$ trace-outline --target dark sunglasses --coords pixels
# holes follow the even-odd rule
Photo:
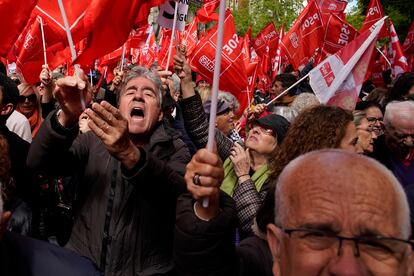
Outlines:
[[[24,103],[26,100],[26,99],[30,102],[34,102],[38,99],[37,98],[35,94],[30,94],[32,95],[26,96],[20,95],[19,97],[19,101],[20,103]]]

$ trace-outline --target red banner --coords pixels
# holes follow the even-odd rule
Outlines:
[[[410,28],[407,34],[406,38],[404,42],[403,47],[404,52],[408,55],[410,54],[414,54],[414,20],[411,24]]]
[[[221,50],[222,54],[219,89],[230,92],[237,96],[242,91],[246,89],[247,85],[247,76],[243,61],[243,55],[241,41],[237,35],[232,14],[227,10],[224,26],[223,46]],[[199,43],[197,47],[189,57],[189,62],[192,69],[198,73],[209,82],[213,84],[213,76],[215,60],[215,56],[217,36],[217,25],[213,27],[213,28]]]
[[[218,7],[220,3],[220,0],[205,0],[203,5],[197,12],[197,16],[198,18],[200,23],[207,23],[213,21],[217,21],[218,19],[218,14],[214,12]]]
[[[344,46],[351,42],[354,38],[358,36],[358,31],[351,25],[336,15],[331,14],[329,15],[322,15],[323,20],[325,27],[324,43],[323,45],[322,52],[326,55],[334,54],[335,53]]]
[[[310,57],[314,56],[316,50],[322,48],[323,42],[324,30],[320,13],[315,1],[312,1],[303,11],[290,30],[282,41],[283,52],[288,56],[290,61],[294,68],[297,68],[302,65],[306,65]]]
[[[390,55],[389,56],[391,64],[391,68],[392,76],[394,79],[399,75],[405,72],[409,71],[408,63],[403,51],[393,24],[391,19],[389,19],[389,34],[390,38],[389,51]]]
[[[197,17],[195,17],[191,23],[187,26],[186,27],[182,34],[182,38],[181,43],[185,45],[186,45],[187,55],[190,55],[197,45],[198,39],[197,31],[198,21]]]
[[[364,22],[360,30],[358,31],[361,33],[367,30],[375,23],[385,16],[381,5],[379,1],[380,0],[371,0],[369,4]],[[383,38],[387,37],[386,25],[384,23],[383,29],[381,30],[379,38]]]
[[[262,29],[255,39],[252,40],[252,45],[255,50],[259,56],[261,56],[265,54],[266,50],[266,43],[269,43],[269,52],[273,54],[274,53],[275,53],[277,48],[279,37],[278,31],[275,27],[273,21],[266,26],[266,27]]]

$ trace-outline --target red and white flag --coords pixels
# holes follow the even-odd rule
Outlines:
[[[198,42],[198,32],[197,34],[198,19],[196,16],[191,23],[185,28],[184,32],[182,32],[182,36],[181,43],[185,45],[186,47],[187,55],[190,55],[195,48]]]
[[[314,55],[317,50],[322,48],[323,42],[324,30],[321,15],[315,1],[312,1],[302,12],[292,27],[287,34],[282,40],[282,47],[283,51],[288,57],[293,67],[297,69],[299,66],[307,64],[310,57],[314,56]]]
[[[389,49],[389,56],[388,54],[391,64],[391,74],[393,79],[395,79],[399,75],[405,72],[409,71],[408,63],[401,46],[399,39],[392,22],[390,18],[389,20],[389,34],[390,38]]]
[[[323,15],[324,22],[325,28],[324,43],[322,48],[322,52],[326,55],[334,54],[340,49],[346,45],[358,36],[358,31],[351,25],[347,22],[343,20],[335,14],[331,14],[329,15]]]
[[[158,55],[158,47],[156,43],[156,39],[153,30],[152,26],[150,29],[150,34],[149,32],[148,37],[144,47],[141,50],[139,62],[140,65],[144,65],[148,67],[152,66],[155,61],[157,61]]]
[[[408,32],[403,45],[403,49],[405,53],[405,54],[409,55],[410,54],[414,54],[414,20],[411,24],[410,28]]]
[[[318,6],[321,12],[321,13],[328,14],[333,14],[337,15],[342,18],[344,18],[344,12],[348,2],[344,0],[314,0]]]
[[[284,36],[285,36],[284,29],[285,26],[283,22],[282,25],[280,32],[278,46],[276,51],[276,55],[273,60],[272,65],[272,79],[274,79],[275,78],[277,74],[279,74],[281,63],[282,56],[281,52],[282,52],[281,42]]]
[[[375,23],[380,20],[384,17],[384,13],[381,4],[379,0],[371,0],[368,6],[366,16],[362,26],[359,31],[361,33],[365,32],[367,30]],[[383,28],[380,32],[379,38],[383,38],[387,37],[386,25],[384,23]]]
[[[237,98],[241,91],[246,90],[247,84],[247,77],[243,59],[242,44],[236,32],[233,17],[230,11],[227,11],[224,23],[224,29],[222,53],[219,88],[221,90],[232,92]],[[214,70],[217,35],[217,24],[208,33],[199,43],[197,47],[189,57],[189,63],[192,69],[198,73],[209,82],[213,84],[213,76]]]
[[[364,32],[351,42],[338,51],[335,55],[332,55],[323,61],[311,71],[309,75],[310,79],[310,84],[315,94],[321,103],[325,104],[338,106],[345,109],[354,110],[363,82],[364,82],[368,67],[375,47],[375,43],[384,24],[385,17],[373,24],[373,27]]]
[[[256,38],[252,40],[252,46],[255,50],[257,54],[261,57],[265,54],[266,54],[267,50],[266,48],[268,42],[269,52],[273,54],[275,52],[278,45],[279,35],[277,30],[273,22],[271,22],[260,31],[256,37]]]
[[[160,41],[159,42],[160,49],[158,55],[159,66],[163,68],[167,68],[168,67],[172,72],[174,65],[173,58],[170,58],[169,64],[167,67],[168,52],[169,54],[170,45],[172,37],[172,30],[170,29],[166,29],[162,28]],[[176,31],[174,37],[171,50],[171,57],[175,56],[176,54],[176,46],[181,44],[181,35],[179,31]]]
[[[218,21],[218,14],[214,12],[218,7],[220,3],[220,0],[204,0],[204,4],[203,5],[197,12],[197,16],[199,20],[200,23],[207,23],[213,21]]]

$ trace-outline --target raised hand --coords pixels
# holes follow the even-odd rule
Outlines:
[[[91,108],[88,108],[85,112],[89,117],[88,127],[92,130],[103,143],[110,154],[120,161],[125,166],[130,170],[137,163],[140,157],[140,153],[137,147],[132,142],[129,137],[127,120],[121,115],[118,109],[114,107],[106,101],[102,101],[100,104],[96,103],[93,103]]]
[[[177,53],[174,57],[174,69],[176,74],[180,77],[181,81],[181,88],[183,96],[183,98],[187,98],[192,96],[195,94],[193,84],[192,82],[191,69],[188,63],[186,55],[186,49],[185,45],[181,45],[177,51]]]
[[[87,105],[91,102],[92,97],[91,88],[83,71],[79,69],[79,75],[65,77],[60,79],[56,81],[56,86],[54,92],[54,96],[59,103],[61,107],[62,111],[59,115],[59,122],[65,127],[70,127],[76,124],[80,115],[84,110]]]
[[[249,175],[250,167],[250,160],[249,149],[244,149],[239,143],[235,143],[231,151],[231,153],[229,157],[233,164],[234,173],[235,173],[238,178],[242,176],[247,176]]]
[[[201,215],[203,219],[209,219],[213,217],[217,214],[219,207],[218,203],[219,189],[220,186],[224,177],[224,169],[221,160],[217,154],[209,151],[206,149],[199,149],[193,157],[191,161],[187,165],[185,177],[184,177],[187,185],[187,189],[198,202],[196,206],[197,213]],[[202,202],[204,198],[209,198],[209,206],[206,208],[202,207]]]

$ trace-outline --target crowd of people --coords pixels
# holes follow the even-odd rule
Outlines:
[[[210,83],[191,71],[183,46],[174,57],[174,72],[163,70],[156,65],[150,68],[131,64],[115,69],[113,80],[108,83],[78,69],[73,76],[66,75],[64,66],[54,71],[44,66],[36,85],[30,85],[18,74],[9,72],[0,64],[0,275],[407,275],[414,276],[414,100],[414,73],[402,73],[387,89],[365,85],[354,111],[321,104],[306,80],[276,100],[272,100],[297,81],[304,72],[287,71],[276,76],[269,91],[255,90],[251,103],[244,111],[231,93],[219,91],[215,123],[209,121],[212,103]],[[206,149],[210,123],[215,124],[213,151]],[[311,63],[303,70],[311,70]]]

